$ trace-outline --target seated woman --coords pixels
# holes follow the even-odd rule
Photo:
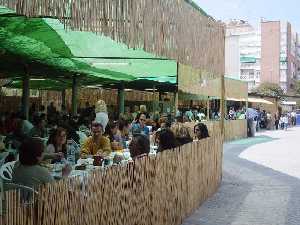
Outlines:
[[[24,141],[20,147],[19,152],[19,161],[15,165],[12,176],[12,182],[34,188],[38,187],[39,185],[48,183],[54,180],[46,168],[39,165],[43,157],[42,155],[44,150],[44,145],[41,139],[35,138],[29,138]],[[71,170],[67,165],[62,172],[63,177],[68,176]]]
[[[128,122],[128,121],[122,119],[120,120],[119,121],[119,128],[123,142],[130,140],[129,139],[129,132],[130,126]],[[125,144],[124,142],[123,144]]]
[[[81,151],[81,155],[82,157],[86,157],[88,155],[99,155],[103,157],[107,157],[111,152],[111,146],[109,138],[103,136],[103,129],[102,125],[99,121],[95,120],[96,121],[93,121],[91,125],[92,129],[92,136],[86,139],[82,145]]]
[[[171,130],[172,130],[179,145],[183,145],[189,143],[193,141],[192,137],[191,137],[189,128],[184,125],[185,124],[180,123],[176,123],[172,125]]]
[[[53,130],[51,134],[47,143],[47,147],[45,152],[44,155],[44,159],[60,160],[61,159],[65,157],[66,157],[67,152],[66,141],[67,132],[66,131],[64,128],[59,127],[59,128]]]
[[[122,150],[123,148],[123,140],[120,132],[118,126],[118,122],[109,122],[106,128],[104,136],[105,136],[109,139],[111,143],[111,147],[113,151]]]
[[[135,134],[133,137],[133,138],[129,145],[129,148],[132,159],[142,158],[143,157],[148,155],[150,151],[150,142],[148,138],[144,135],[140,134]]]
[[[146,115],[143,113],[139,113],[141,114],[138,114],[135,121],[132,126],[132,132],[133,136],[135,134],[141,134],[145,135],[149,138],[150,133],[149,129],[146,125],[145,122],[146,124]]]
[[[177,141],[173,132],[169,129],[164,129],[160,131],[156,134],[156,140],[158,144],[158,152],[161,152],[165,150],[176,148],[178,146]]]
[[[202,123],[197,123],[199,124],[196,124],[194,128],[194,132],[196,136],[196,139],[199,140],[209,137],[209,135],[208,130],[206,125]]]

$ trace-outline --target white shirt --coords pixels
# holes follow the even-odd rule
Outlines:
[[[45,152],[46,153],[50,154],[55,153],[55,148],[53,144],[49,144],[46,149]]]
[[[197,115],[199,118],[201,120],[207,116],[203,113],[198,113]]]
[[[95,120],[103,126],[103,131],[105,131],[105,129],[109,121],[108,114],[104,112],[100,112],[96,114],[96,116]]]
[[[27,120],[23,120],[22,129],[24,133],[24,134],[28,134],[33,127],[32,123]]]

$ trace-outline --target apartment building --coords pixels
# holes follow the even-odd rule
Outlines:
[[[248,86],[249,92],[263,82],[276,83],[287,93],[293,89],[295,80],[300,79],[300,37],[293,29],[289,22],[281,21],[270,21],[262,20],[258,28],[256,29],[247,22],[239,20],[234,20],[227,23],[226,34],[226,39],[230,40],[233,38],[238,39],[240,59],[238,63],[240,66],[240,79],[248,82]],[[231,73],[231,67],[238,68],[235,64],[231,65],[230,61],[234,60],[233,58],[230,60],[225,60],[226,64],[226,72]],[[225,48],[227,52],[236,51],[236,49]],[[232,56],[232,53],[226,53],[226,57]]]
[[[260,81],[260,72],[261,50],[261,44],[260,33],[252,26],[246,21],[238,20],[231,20],[226,26],[225,65],[225,75],[229,77],[237,78],[248,82],[248,87],[250,90],[255,87],[259,85]],[[235,42],[235,45],[238,44],[238,48],[229,48],[233,45],[232,42]],[[240,57],[232,57],[238,54]],[[231,45],[227,44],[231,42]]]

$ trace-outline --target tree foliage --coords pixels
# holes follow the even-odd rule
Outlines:
[[[284,93],[284,92],[279,85],[271,83],[263,83],[255,89],[254,90],[253,92],[256,94],[262,95],[275,97],[280,98]]]
[[[300,95],[300,81],[296,81],[295,84],[294,88],[297,95]]]

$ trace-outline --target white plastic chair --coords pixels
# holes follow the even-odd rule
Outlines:
[[[9,162],[3,165],[2,166],[0,169],[0,176],[3,180],[7,181],[11,181],[12,179],[13,168],[16,161],[11,161],[13,162]]]
[[[9,154],[8,152],[2,152],[4,153],[0,153],[0,167],[1,169],[2,165],[4,165],[6,158]]]
[[[21,191],[20,192],[20,196],[22,201],[22,204],[26,205],[30,205],[35,203],[37,199],[39,193],[31,187],[29,187],[24,185],[13,183],[4,183],[3,187],[4,191],[17,190]]]

